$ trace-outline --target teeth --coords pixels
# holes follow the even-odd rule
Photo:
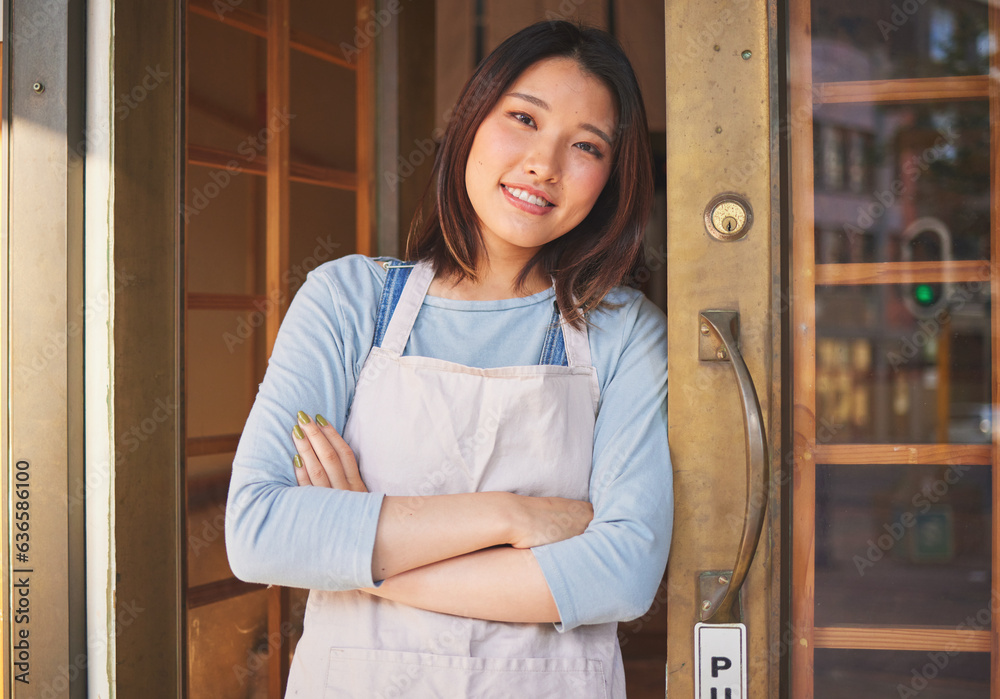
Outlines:
[[[511,194],[513,196],[523,201],[534,204],[538,206],[553,206],[550,202],[540,197],[531,194],[526,191],[510,187],[505,187]]]

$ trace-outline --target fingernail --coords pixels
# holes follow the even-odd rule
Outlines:
[[[296,468],[302,468],[303,464],[301,459],[299,455],[295,455],[293,458],[293,466]]]
[[[320,414],[315,415],[315,420],[319,425],[324,427],[329,425],[328,421]]]
[[[298,421],[302,424],[309,424],[311,421],[307,414],[303,411],[299,410],[297,414]]]
[[[292,431],[294,436],[298,439],[304,439],[304,434],[302,430],[299,425],[295,425]]]

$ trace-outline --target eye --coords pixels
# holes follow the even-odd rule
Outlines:
[[[509,112],[508,114],[513,118],[523,124],[530,127],[534,127],[536,125],[534,119],[528,114],[521,112]]]
[[[587,142],[581,142],[574,145],[585,152],[593,155],[598,158],[603,158],[604,154],[595,144]]]

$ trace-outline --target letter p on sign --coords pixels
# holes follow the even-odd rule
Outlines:
[[[695,627],[695,699],[747,699],[747,657],[746,628],[744,624],[710,624],[698,623]]]

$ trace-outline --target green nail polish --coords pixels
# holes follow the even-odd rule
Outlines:
[[[305,435],[299,425],[295,425],[292,431],[294,436],[298,439],[304,439]]]
[[[307,414],[303,411],[299,410],[297,414],[298,421],[302,424],[309,424],[311,421]]]
[[[295,455],[293,458],[293,466],[296,468],[302,468],[303,464],[301,459],[299,455]]]
[[[315,419],[316,423],[324,427],[329,425],[328,421],[320,414],[316,414]]]

